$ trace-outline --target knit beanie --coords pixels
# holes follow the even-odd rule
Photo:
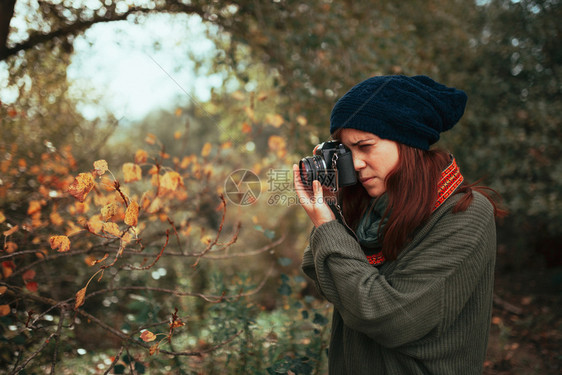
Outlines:
[[[445,86],[426,76],[397,76],[378,76],[370,78],[356,85],[337,101],[332,111],[330,121],[330,132],[334,133],[338,128],[351,128],[373,133],[382,138],[396,141],[419,149],[428,150],[430,145],[438,141],[441,132],[451,129],[463,115],[467,100],[467,96],[463,91]]]

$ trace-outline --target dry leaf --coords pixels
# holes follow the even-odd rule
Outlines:
[[[70,250],[70,239],[66,236],[62,235],[59,235],[55,236],[51,236],[49,240],[50,244],[50,245],[53,250],[58,249],[59,252],[65,252],[69,250]]]
[[[144,150],[140,149],[136,151],[134,159],[135,159],[135,163],[140,164],[144,163],[146,162],[148,158],[148,153]]]
[[[91,173],[80,173],[75,179],[71,185],[67,189],[68,193],[75,197],[79,201],[83,203],[88,193],[93,189],[95,183],[93,177]]]
[[[208,142],[206,143],[205,143],[203,147],[201,152],[201,156],[206,157],[209,155],[212,149],[212,145]]]
[[[121,234],[121,232],[118,225],[116,223],[110,222],[108,223],[103,223],[102,228],[103,232],[119,237]]]
[[[37,291],[38,289],[38,283],[34,281],[30,281],[32,282],[27,282],[25,285],[26,289],[33,293]]]
[[[241,101],[245,99],[245,96],[239,89],[231,94],[232,98],[238,101]]]
[[[9,241],[5,243],[4,250],[9,254],[14,252],[18,249],[18,245],[15,242]]]
[[[168,171],[170,172],[166,172],[161,178],[160,181],[160,185],[162,189],[171,191],[175,191],[178,187],[179,186],[183,186],[183,180],[181,176],[178,172],[172,171]]]
[[[42,204],[42,201],[32,200],[29,202],[29,206],[27,212],[28,215],[32,215],[38,212],[40,212]]]
[[[9,305],[5,304],[7,305],[0,305],[0,316],[5,316],[9,314],[11,310]]]
[[[29,281],[34,279],[36,275],[36,273],[35,271],[30,269],[31,270],[27,270],[22,276],[22,279],[25,281]]]
[[[93,163],[94,167],[94,173],[99,176],[103,175],[107,170],[108,172],[108,165],[107,161],[103,160],[98,160]]]
[[[124,163],[122,169],[123,173],[125,182],[131,182],[140,180],[142,177],[142,171],[139,165],[132,163]]]
[[[268,141],[268,145],[271,150],[276,152],[276,153],[278,157],[282,157],[286,155],[286,142],[284,138],[280,136],[274,135],[273,135],[269,137]]]
[[[252,129],[250,125],[246,122],[245,121],[242,125],[242,130],[241,128],[242,133],[246,134],[250,133]]]
[[[149,350],[149,354],[152,355],[158,352],[159,352],[159,343],[156,343],[150,347]]]
[[[151,332],[147,330],[146,330],[142,332],[140,337],[143,341],[148,342],[154,341],[156,339],[156,335]]]
[[[2,263],[2,271],[4,278],[6,278],[10,277],[13,272],[13,271],[15,268],[15,264],[11,261],[5,261],[3,262]]]
[[[151,145],[155,144],[157,140],[157,138],[154,134],[148,133],[145,139],[146,143],[150,144]]]
[[[171,329],[173,329],[178,327],[185,326],[185,323],[183,322],[179,319],[178,319],[176,320],[175,320],[171,323],[169,325]]]
[[[58,212],[53,211],[49,216],[49,218],[52,224],[56,226],[60,226],[60,225],[64,224],[64,220]]]
[[[4,294],[8,289],[6,286],[0,286],[0,296]]]
[[[12,227],[6,231],[3,232],[3,235],[7,237],[16,232],[17,230],[18,232],[19,226],[17,225]]]
[[[118,205],[115,203],[110,203],[106,205],[101,209],[101,215],[103,220],[105,221],[109,221],[113,216],[117,214],[118,209]]]
[[[266,116],[266,120],[268,124],[272,125],[273,127],[278,128],[284,123],[284,120],[282,116],[278,114],[267,114]]]
[[[6,219],[6,218],[3,212],[1,210],[0,213],[0,223],[3,223]]]
[[[97,259],[96,257],[91,255],[86,257],[85,260],[86,264],[90,266],[93,266],[104,261],[104,260],[108,258],[109,254],[107,252],[101,259]]]
[[[130,226],[135,226],[138,224],[139,204],[135,201],[131,201],[126,211],[125,216],[124,223]]]
[[[76,310],[76,309],[84,304],[85,296],[87,287],[85,287],[81,289],[76,293],[76,300],[74,309]]]

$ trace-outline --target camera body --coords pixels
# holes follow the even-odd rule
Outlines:
[[[351,151],[344,145],[337,141],[330,141],[319,144],[315,147],[313,152],[313,156],[301,159],[299,163],[300,177],[304,185],[311,186],[313,180],[318,180],[322,185],[330,188],[334,191],[341,187],[352,185],[357,183],[357,175],[353,163]]]

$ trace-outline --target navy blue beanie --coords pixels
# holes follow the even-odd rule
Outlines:
[[[351,128],[373,133],[382,138],[396,141],[419,149],[428,150],[430,145],[438,141],[441,132],[451,129],[463,115],[468,97],[463,91],[445,86],[426,76],[416,76],[410,77],[397,75],[395,76],[378,76],[370,78],[356,85],[337,101],[332,111],[330,121],[330,133],[334,133],[338,128]]]

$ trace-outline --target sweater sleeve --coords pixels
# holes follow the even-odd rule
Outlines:
[[[312,234],[308,262],[313,261],[317,284],[322,293],[340,313],[346,325],[365,334],[386,347],[396,347],[433,336],[438,336],[455,318],[471,295],[486,266],[495,253],[495,233],[492,210],[488,201],[475,195],[476,199],[467,211],[454,214],[444,207],[433,215],[429,223],[423,227],[395,261],[395,270],[387,277],[368,263],[359,245],[340,223],[333,221],[322,225]]]

